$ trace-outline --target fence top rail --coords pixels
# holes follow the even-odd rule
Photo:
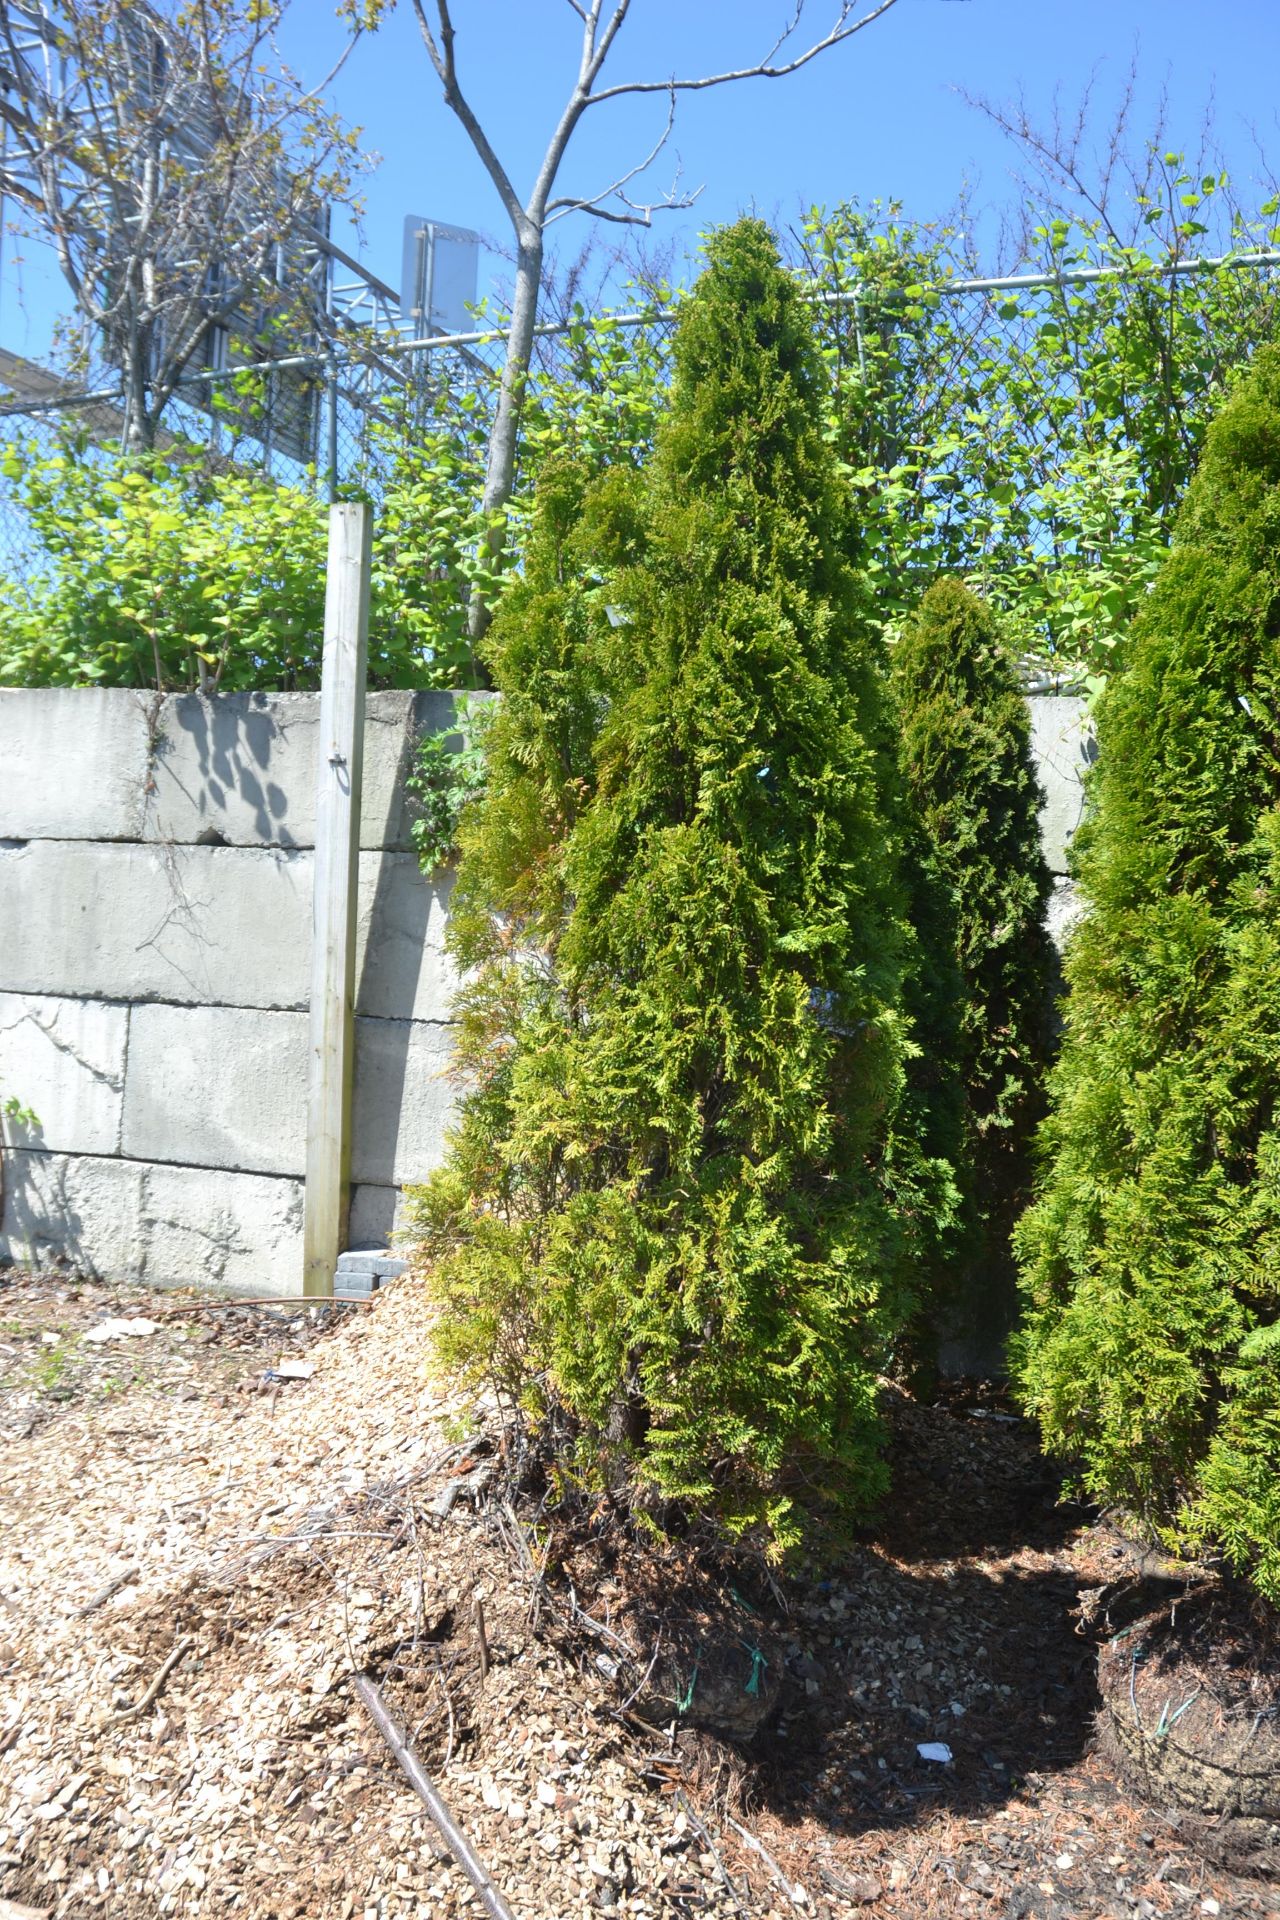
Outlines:
[[[921,284],[921,291],[948,298],[973,294],[1042,290],[1058,286],[1091,283],[1110,280],[1135,281],[1145,278],[1175,277],[1227,268],[1280,268],[1280,249],[1261,249],[1253,251],[1130,266],[1070,269],[1054,274],[1027,274],[989,278],[953,279]],[[498,328],[389,342],[386,352],[425,351],[503,341],[508,329]],[[617,328],[633,328],[675,318],[676,307],[666,306],[597,316]],[[804,290],[817,304],[831,306],[856,305],[868,296],[860,286],[825,292],[810,283]],[[549,337],[567,334],[581,321],[540,322],[534,329],[535,337]]]
[[[1022,274],[987,278],[953,279],[921,284],[921,292],[948,298],[979,294],[1031,292],[1064,286],[1182,276],[1224,269],[1280,269],[1280,248],[1255,250],[1120,267],[1071,268],[1058,273]],[[498,327],[404,339],[381,335],[375,340],[332,341],[326,350],[259,361],[225,369],[202,369],[179,380],[178,389],[207,385],[244,375],[267,374],[313,368],[334,379],[344,363],[343,346],[355,361],[500,343],[507,339],[509,329]],[[0,403],[0,417],[122,401],[119,387],[82,394],[20,398]],[[633,329],[674,319],[676,307],[667,305],[595,316],[617,329]],[[824,291],[810,283],[805,290],[816,304],[827,307],[857,307],[870,297],[862,287]],[[576,320],[537,323],[534,338],[564,337],[583,322]]]

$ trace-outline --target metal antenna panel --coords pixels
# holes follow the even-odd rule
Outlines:
[[[421,216],[410,215],[405,217],[401,283],[401,322],[415,338],[464,332],[472,323],[470,311],[476,303],[480,234]]]

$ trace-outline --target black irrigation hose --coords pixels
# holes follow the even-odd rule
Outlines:
[[[378,1688],[366,1673],[354,1673],[352,1685],[455,1857],[474,1887],[492,1920],[515,1920],[494,1884],[488,1872],[457,1825],[413,1750],[394,1721]]]

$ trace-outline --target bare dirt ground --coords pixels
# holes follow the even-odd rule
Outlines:
[[[372,1672],[518,1920],[610,1913],[629,1920],[692,1915],[968,1915],[1017,1920],[1204,1914],[1280,1916],[1280,1893],[1204,1865],[1168,1816],[1127,1800],[1094,1749],[1095,1646],[1077,1631],[1078,1592],[1106,1577],[1105,1546],[1057,1493],[1023,1426],[981,1390],[931,1409],[894,1399],[895,1492],[879,1527],[835,1569],[770,1586],[722,1575],[684,1593],[677,1564],[647,1583],[622,1552],[570,1542],[498,1499],[491,1440],[429,1378],[427,1308],[410,1282],[363,1310],[270,1312],[0,1273],[0,1897],[47,1916],[186,1914],[444,1920],[481,1910],[348,1684],[353,1670]],[[679,1609],[768,1652],[778,1714],[749,1753],[638,1717],[623,1683]],[[110,1318],[144,1318],[154,1331],[87,1339]]]

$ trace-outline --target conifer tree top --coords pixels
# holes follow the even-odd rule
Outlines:
[[[831,464],[821,439],[821,401],[824,373],[801,292],[781,265],[775,240],[763,222],[746,218],[707,241],[707,267],[683,309],[675,341],[672,403],[659,438],[659,461],[666,488],[674,498],[698,497],[705,489],[763,488],[776,481],[791,491],[797,478],[819,487]]]
[[[1096,819],[1083,836],[1085,886],[1096,904],[1122,905],[1184,891],[1219,891],[1254,836],[1258,806],[1275,793],[1271,746],[1261,722],[1274,707],[1280,683],[1274,638],[1275,602],[1280,589],[1280,347],[1265,348],[1210,427],[1202,463],[1180,512],[1173,549],[1134,628],[1123,673],[1109,687],[1099,714],[1101,762],[1095,787]]]
[[[1280,344],[1260,348],[1247,374],[1211,424],[1199,467],[1177,520],[1176,545],[1240,551],[1252,547],[1265,527],[1274,531],[1280,501]]]

